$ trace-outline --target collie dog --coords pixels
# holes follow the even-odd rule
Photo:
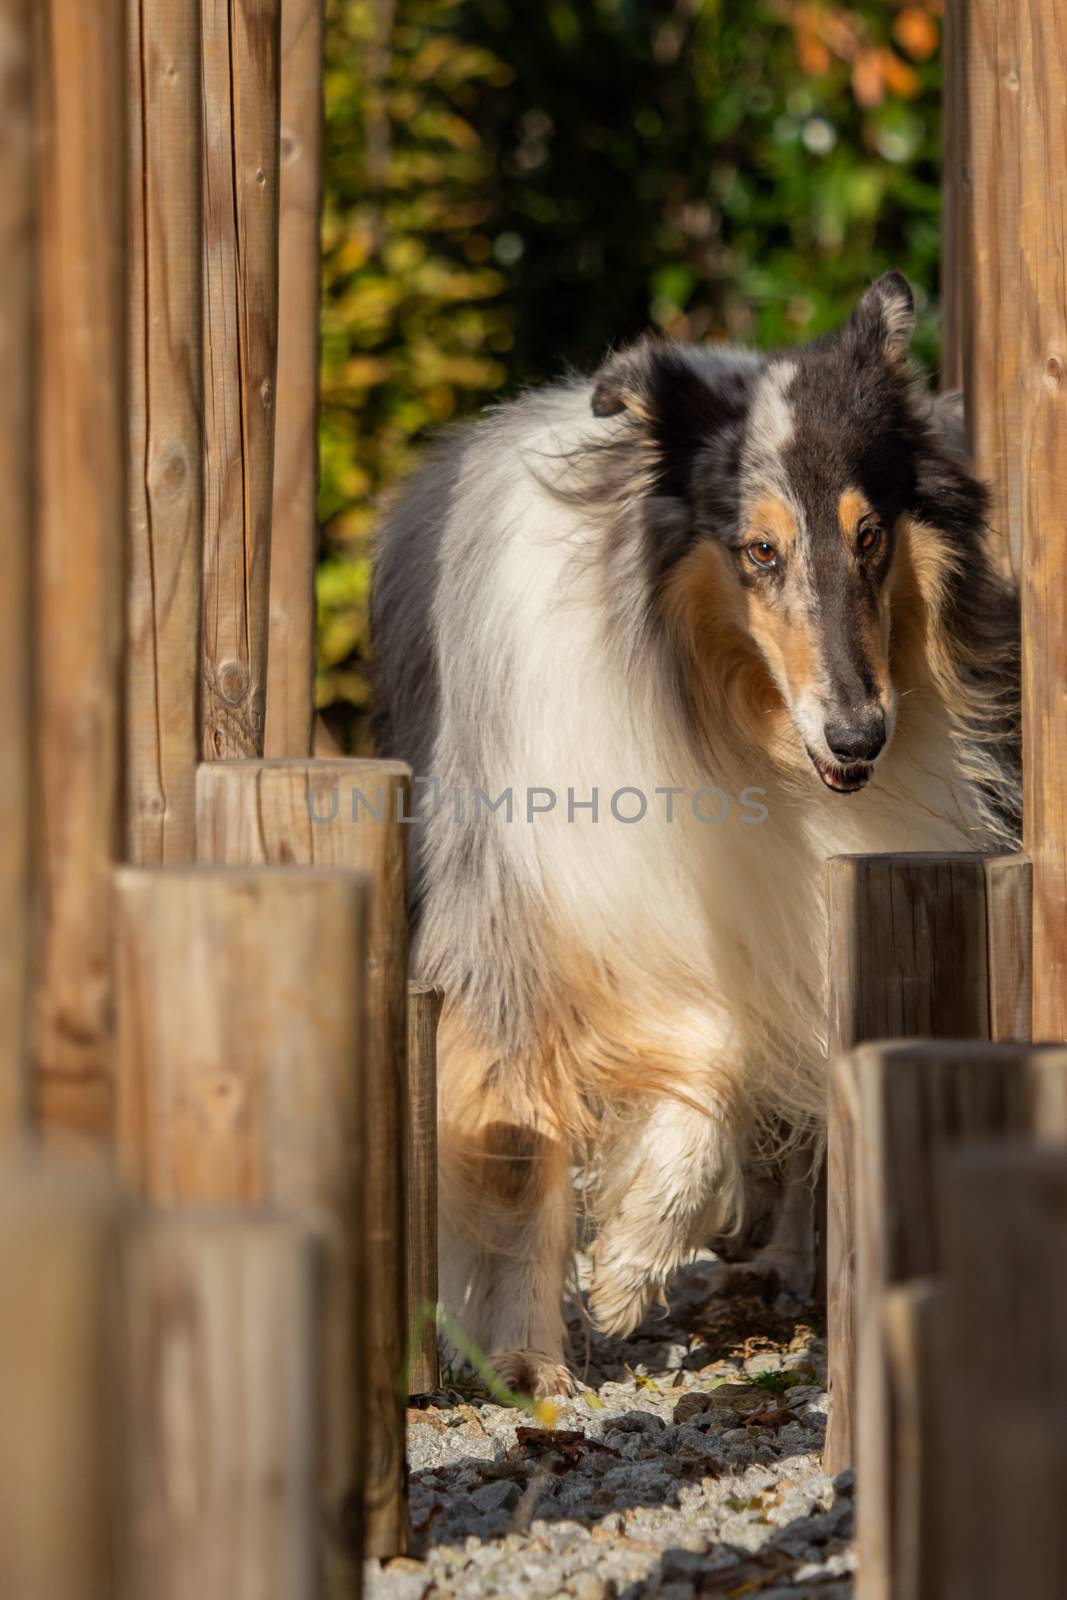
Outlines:
[[[442,1300],[510,1384],[538,1395],[569,1389],[562,1302],[580,1213],[594,1225],[589,1313],[603,1330],[629,1332],[695,1247],[752,1232],[790,1152],[817,1153],[827,1080],[823,862],[834,853],[1013,848],[1019,810],[1017,604],[986,547],[986,495],[969,471],[953,416],[922,391],[908,358],[914,300],[905,278],[891,272],[872,284],[840,332],[796,351],[768,354],[647,339],[612,356],[592,380],[566,380],[499,407],[434,447],[381,527],[372,602],[378,754],[406,759],[417,773],[412,882],[415,974],[446,991],[439,1044]]]

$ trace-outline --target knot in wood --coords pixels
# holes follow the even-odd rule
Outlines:
[[[1063,384],[1064,370],[1062,361],[1055,355],[1051,355],[1046,359],[1045,370],[1046,379],[1050,387],[1058,388]]]
[[[217,683],[219,694],[229,705],[238,705],[249,691],[249,672],[240,662],[228,660],[221,663],[218,670]]]
[[[150,464],[148,472],[148,484],[151,491],[162,496],[177,496],[183,490],[188,478],[189,470],[187,457],[181,446],[172,444],[165,447]]]

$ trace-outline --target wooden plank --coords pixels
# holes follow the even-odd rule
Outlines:
[[[0,373],[0,503],[5,508],[0,524],[0,725],[4,739],[0,762],[0,903],[6,908],[0,938],[0,1138],[23,1123],[29,1106],[26,1066],[30,925],[31,706],[30,701],[30,554],[35,540],[32,409],[34,362],[32,327],[35,205],[32,150],[32,29],[30,0],[1,0],[0,9],[0,255]]]
[[[1020,120],[1018,10],[1015,0],[988,0],[980,6],[965,0],[947,0],[944,47],[943,269],[942,274],[943,340],[942,370],[948,387],[964,390],[968,441],[979,475],[989,483],[992,496],[990,522],[1005,558],[1018,572],[1021,548],[1022,459],[1018,447],[1021,409],[1017,308],[1019,304]]]
[[[857,1535],[861,1557],[856,1600],[893,1600],[895,1532],[890,1366],[885,1345],[884,1301],[889,1287],[939,1270],[934,1189],[936,1160],[947,1148],[986,1137],[1024,1135],[1035,1131],[1039,1108],[1050,1103],[1040,1086],[1056,1083],[1061,1100],[1067,1093],[1067,1047],[927,1041],[863,1046],[837,1059],[835,1071],[849,1075],[853,1138],[856,1340],[855,1461],[858,1487]],[[1043,1131],[1051,1136],[1050,1117],[1042,1110]],[[1067,1120],[1058,1132],[1067,1143]]]
[[[199,755],[199,692],[204,459],[203,430],[200,0],[129,0],[130,163],[129,178],[129,527],[127,581],[126,748],[127,854],[133,862],[148,865],[192,861],[195,849],[195,770]]]
[[[205,503],[202,649],[202,752],[205,759],[263,754],[265,709],[278,310],[279,68],[281,0],[202,0],[203,36]]]
[[[915,854],[831,858],[825,868],[829,926],[829,1058],[831,1063],[827,1139],[826,1271],[830,1401],[825,1458],[826,1471],[834,1475],[853,1463],[852,1400],[855,1387],[852,1108],[844,1075],[834,1070],[835,1059],[844,1051],[870,1038],[922,1037],[989,1038],[986,857],[964,854],[942,856]]]
[[[318,1600],[318,1428],[321,1341],[315,1239],[305,1228],[267,1214],[208,1213],[150,1217],[129,1231],[121,1252],[120,1350],[122,1471],[119,1526],[120,1592],[123,1600],[200,1600],[217,1594],[239,1600]]]
[[[35,8],[39,245],[36,334],[39,364],[36,403],[37,536],[33,635],[37,748],[35,835],[37,840],[40,899],[34,982],[34,1090],[38,1114],[47,1133],[61,1129],[94,1139],[106,1136],[111,1122],[109,948],[107,874],[121,835],[119,732],[123,613],[123,535],[126,508],[125,321],[126,0],[40,0]]]
[[[284,0],[281,29],[281,129],[277,437],[275,446],[265,753],[268,757],[304,757],[312,755],[316,627],[315,570],[318,547],[317,489],[318,485],[319,335],[321,268],[320,222],[321,188],[324,0]]]
[[[372,885],[368,951],[368,1014],[365,1125],[369,1141],[367,1151],[366,1226],[368,1250],[368,1302],[373,1308],[365,1382],[371,1414],[371,1451],[366,1470],[366,1533],[368,1553],[383,1557],[403,1551],[408,1539],[404,1476],[402,1377],[407,1339],[405,1249],[407,988],[407,926],[405,912],[406,828],[397,818],[409,815],[409,769],[398,761],[279,761],[206,763],[198,774],[198,855],[202,861],[226,864],[291,862],[353,867],[367,872]]]
[[[412,1393],[426,1393],[440,1387],[440,1371],[436,1316],[438,1296],[437,1177],[437,1097],[436,1046],[437,1030],[444,992],[431,985],[411,982],[408,986],[408,1089],[409,1161],[407,1195],[407,1296],[412,1360],[410,1386]]]
[[[1067,1563],[1067,1520],[1063,1513],[1063,1485],[1067,1471],[1067,1343],[1063,1336],[1067,1305],[1067,1153],[1008,1146],[962,1152],[943,1158],[938,1193],[939,1234],[949,1295],[947,1312],[949,1360],[940,1381],[939,1453],[942,1466],[937,1537],[938,1600],[1000,1600],[1009,1595],[1031,1600],[1060,1600]]]
[[[321,1529],[330,1596],[358,1594],[364,1412],[364,1224],[361,1201],[366,1169],[362,1133],[366,878],[343,869],[170,867],[165,869],[120,869],[116,876],[118,1028],[118,1155],[121,1169],[136,1191],[163,1208],[274,1204],[316,1224],[325,1242],[327,1266],[323,1368],[329,1399],[321,1483]]]
[[[1029,1040],[1032,1036],[1031,1019],[1032,967],[1032,869],[1028,856],[987,856],[985,863],[987,923],[989,1010],[989,1037],[993,1040]]]
[[[1021,325],[1022,416],[1020,457],[1025,466],[1022,496],[1022,550],[1024,843],[1033,863],[1033,1031],[1037,1038],[1067,1038],[1067,739],[1067,586],[1062,579],[1067,561],[1067,300],[1064,293],[1067,181],[1062,152],[1067,148],[1067,38],[1055,0],[1026,0],[1020,5],[1021,315],[1011,319],[1011,331]]]
[[[887,1290],[883,1304],[884,1339],[889,1370],[892,1417],[892,1474],[895,1529],[891,1589],[894,1600],[942,1600],[937,1566],[937,1535],[942,1474],[938,1451],[939,1385],[952,1360],[946,1334],[947,1292],[940,1280],[920,1277]]]
[[[114,1592],[110,1544],[111,1414],[114,1393],[109,1339],[114,1301],[113,1269],[120,1216],[112,1186],[101,1173],[9,1152],[0,1163],[0,1280],[5,1288],[0,1306],[0,1593],[12,1600],[110,1600]]]

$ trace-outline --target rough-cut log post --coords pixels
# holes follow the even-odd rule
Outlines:
[[[1006,1596],[1061,1600],[1067,1568],[1067,1519],[1064,1515],[1063,1486],[1067,1472],[1067,1343],[1063,1332],[1067,1316],[1067,1153],[1004,1146],[958,1153],[944,1159],[938,1194],[939,1229],[946,1280],[949,1361],[940,1377],[938,1437],[941,1488],[937,1534],[938,1600],[1002,1600]]]
[[[435,1314],[438,1296],[436,1038],[444,992],[430,985],[411,983],[408,988],[408,1091],[409,1161],[407,1195],[407,1293],[412,1361],[410,1388],[414,1394],[436,1390],[440,1381],[439,1352]]]
[[[292,862],[355,867],[367,871],[372,885],[368,946],[366,1128],[368,1134],[366,1204],[368,1303],[372,1309],[365,1386],[371,1418],[366,1474],[366,1532],[368,1553],[383,1556],[399,1553],[407,1542],[402,1389],[407,1334],[404,1255],[406,1144],[405,1084],[407,1040],[405,865],[407,827],[397,818],[409,816],[409,771],[402,763],[347,760],[295,761],[205,763],[198,774],[198,856],[201,861],[223,864]]]
[[[205,759],[262,755],[265,711],[278,305],[279,48],[281,0],[202,0],[204,133],[204,365],[206,453],[202,657],[202,749]]]
[[[357,1592],[359,1567],[360,1459],[366,1377],[362,1338],[364,1307],[364,1235],[361,1196],[367,1173],[361,1131],[366,879],[344,870],[169,868],[120,870],[117,875],[118,1114],[117,1135],[120,1167],[135,1189],[160,1206],[271,1204],[317,1222],[327,1244],[324,1370],[329,1396],[321,1487],[324,1502],[320,1518],[333,1596]]]
[[[938,1271],[934,1187],[936,1158],[954,1144],[997,1136],[1037,1133],[1054,1136],[1048,1105],[1067,1091],[1067,1047],[923,1042],[863,1046],[836,1059],[833,1069],[852,1108],[854,1192],[856,1383],[854,1423],[858,1497],[857,1533],[861,1558],[857,1584],[857,1600],[892,1600],[895,1543],[891,1387],[882,1312],[888,1287]],[[1067,1143],[1067,1121],[1058,1134]]]
[[[101,1174],[35,1160],[21,1152],[7,1154],[0,1166],[0,1446],[0,1591],[7,1600],[38,1600],[61,1596],[76,1600],[110,1600],[114,1593],[110,1545],[112,1372],[109,1352],[118,1216],[113,1190]]]
[[[942,372],[946,387],[964,390],[968,440],[979,474],[989,482],[993,497],[991,524],[1006,561],[1020,568],[1022,457],[1019,450],[1020,404],[1019,300],[1020,156],[1018,8],[1014,0],[990,0],[978,6],[966,0],[948,0],[945,21],[942,305],[944,309]]]
[[[35,831],[39,845],[40,909],[34,980],[35,1094],[43,1127],[98,1138],[110,1127],[108,870],[120,835],[119,750],[123,616],[123,541],[126,507],[125,322],[126,0],[39,0],[35,8],[39,242],[36,331],[39,360],[36,413],[37,508],[36,589],[33,634],[38,765]]]
[[[322,132],[323,0],[283,0],[281,42],[281,126],[278,360],[265,753],[268,757],[300,757],[312,754],[316,619],[314,577],[318,539],[317,523],[321,168]]]
[[[941,1476],[937,1437],[938,1385],[952,1360],[945,1333],[947,1292],[937,1279],[920,1278],[888,1290],[884,1298],[883,1325],[889,1372],[892,1419],[892,1468],[894,1524],[891,1592],[894,1600],[941,1600],[935,1553]]]
[[[123,1450],[118,1557],[122,1600],[197,1600],[213,1595],[275,1600],[318,1600],[318,1488],[321,1331],[318,1318],[315,1242],[306,1230],[274,1216],[212,1213],[152,1218],[132,1226],[121,1251],[120,1358],[120,1434]]]
[[[1021,327],[1022,413],[1020,460],[1025,464],[1022,498],[1024,840],[1033,865],[1033,1031],[1037,1038],[1067,1039],[1067,739],[1067,585],[1062,581],[1067,560],[1067,298],[1064,293],[1067,246],[1067,173],[1062,155],[1067,144],[1067,42],[1062,15],[1053,0],[1024,0],[1020,6],[1021,314],[1009,320],[1009,332]]]
[[[6,908],[0,940],[0,1137],[9,1134],[24,1119],[28,1106],[26,1062],[30,922],[29,881],[31,787],[30,620],[30,555],[34,542],[32,397],[34,366],[32,323],[34,267],[34,209],[31,71],[32,44],[30,0],[0,0],[0,259],[5,263],[0,278],[0,481],[0,726],[4,733],[0,759],[0,903]]]
[[[986,863],[989,857],[918,855],[833,857],[825,868],[829,924],[829,1060],[868,1039],[903,1037],[989,1038],[989,1016]],[[826,1470],[833,1475],[853,1463],[852,1402],[854,1391],[854,1244],[851,1104],[842,1077],[831,1069],[827,1141],[826,1267],[830,1402],[825,1457]]]
[[[127,588],[126,737],[127,856],[147,866],[192,861],[195,849],[195,771],[199,756],[200,625],[203,530],[202,214],[200,0],[129,0],[130,134],[129,207],[129,526]]]

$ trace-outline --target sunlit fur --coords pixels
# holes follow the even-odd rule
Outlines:
[[[613,359],[593,383],[576,381],[531,394],[453,436],[430,457],[382,528],[374,601],[379,753],[403,757],[462,801],[429,807],[412,833],[415,972],[447,992],[439,1047],[443,1300],[510,1380],[543,1393],[567,1385],[561,1299],[574,1236],[573,1180],[597,1228],[590,1310],[605,1328],[630,1329],[692,1248],[740,1227],[760,1164],[794,1142],[817,1143],[824,1110],[826,1018],[823,862],[835,853],[1011,847],[1017,814],[1015,609],[986,552],[983,496],[905,363],[911,296],[894,275],[871,288],[840,340],[781,358],[646,343]],[[834,794],[818,779],[798,730],[793,679],[826,696],[818,592],[801,629],[787,628],[739,566],[748,520],[761,496],[783,497],[802,537],[814,538],[815,502],[788,477],[788,452],[805,426],[840,433],[838,407],[864,446],[825,505],[838,542],[846,489],[880,504],[892,536],[892,559],[850,648],[871,654],[871,683],[893,701],[893,734],[860,793]],[[734,798],[724,823],[707,825],[679,800],[670,824],[661,798],[632,826],[607,813],[616,789],[699,791],[713,784]],[[472,815],[475,788],[494,798],[511,788],[517,811]],[[749,785],[761,789],[766,821],[743,822],[736,797]],[[525,820],[526,789],[554,789],[557,809]],[[600,792],[600,820],[565,801],[584,801]],[[899,473],[884,466],[889,450],[903,451]]]

